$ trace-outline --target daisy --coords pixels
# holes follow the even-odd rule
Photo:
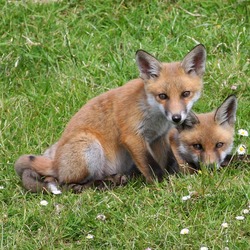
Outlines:
[[[189,195],[185,196],[182,197],[182,201],[186,201],[192,197]]]
[[[106,221],[106,216],[102,214],[98,214],[96,217],[96,219],[104,221],[105,219]]]
[[[238,132],[238,134],[242,136],[246,136],[247,138],[248,134],[248,131],[244,129],[239,129]]]
[[[228,223],[225,222],[221,224],[222,228],[228,228]]]
[[[40,205],[45,206],[49,205],[47,204],[49,203],[45,200],[42,200],[40,203]]]
[[[244,220],[246,218],[243,216],[236,216],[235,219],[238,220]]]
[[[185,235],[185,234],[189,234],[189,229],[187,228],[185,228],[181,230],[180,233],[180,234]]]
[[[202,250],[208,250],[208,247],[203,246],[199,249]]]
[[[244,155],[246,152],[246,146],[242,144],[240,144],[237,149],[238,156],[239,155]]]
[[[93,236],[95,235],[89,234],[85,237],[88,239],[93,239],[95,237]]]
[[[245,209],[241,212],[243,212],[243,214],[249,214],[249,209]]]

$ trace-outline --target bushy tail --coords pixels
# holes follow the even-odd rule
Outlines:
[[[56,172],[53,168],[53,160],[50,159],[43,156],[25,155],[23,155],[16,161],[15,166],[15,170],[22,180],[23,186],[28,190],[32,192],[40,192],[49,189],[51,192],[51,185],[54,185],[57,178],[57,176]]]

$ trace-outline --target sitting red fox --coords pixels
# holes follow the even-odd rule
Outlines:
[[[225,100],[217,110],[209,113],[199,114],[189,113],[185,121],[169,132],[169,140],[172,150],[180,168],[170,169],[174,172],[180,171],[185,173],[187,172],[191,173],[201,168],[199,164],[203,164],[206,166],[215,166],[220,167],[220,166],[226,157],[231,151],[233,146],[234,126],[236,118],[237,100],[235,96],[231,95]]]
[[[44,156],[22,155],[15,164],[15,170],[21,178],[25,188],[34,192],[47,188],[51,189],[50,181],[54,178],[62,185],[70,186],[76,191],[81,191],[85,184],[97,180],[102,180],[112,175],[121,175],[129,171],[134,162],[140,172],[144,175],[147,181],[151,182],[155,179],[161,181],[165,172],[167,162],[154,156],[154,148],[161,144],[169,130],[175,125],[180,124],[185,120],[194,103],[200,96],[202,88],[202,77],[205,71],[206,52],[203,45],[196,45],[184,58],[181,62],[163,63],[159,61],[153,56],[142,50],[137,51],[136,59],[140,73],[140,78],[131,81],[121,87],[109,91],[92,99],[75,114],[68,124],[62,136],[57,143],[47,150]],[[167,155],[166,148],[161,148],[157,155]]]

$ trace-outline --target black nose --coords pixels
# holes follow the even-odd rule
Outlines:
[[[181,120],[181,115],[177,114],[174,114],[172,117],[172,121],[176,123],[179,123]]]

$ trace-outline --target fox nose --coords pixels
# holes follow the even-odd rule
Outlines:
[[[177,114],[174,114],[172,117],[172,121],[176,123],[179,123],[181,120],[181,115]]]

